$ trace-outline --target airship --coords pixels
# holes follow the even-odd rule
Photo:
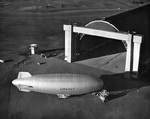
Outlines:
[[[103,85],[103,81],[101,79],[87,75],[80,74],[66,73],[58,73],[48,74],[32,75],[28,72],[19,72],[18,75],[17,79],[13,80],[12,83],[14,85],[20,90],[18,91],[28,92],[32,91],[37,92],[49,94],[55,94],[61,99],[67,98],[72,95],[78,95],[90,93],[97,91],[101,89]]]

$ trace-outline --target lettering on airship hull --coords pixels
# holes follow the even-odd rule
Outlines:
[[[60,88],[60,90],[75,90],[75,88]]]

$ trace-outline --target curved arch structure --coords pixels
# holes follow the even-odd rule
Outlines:
[[[112,24],[106,21],[100,20],[95,20],[93,21],[92,21],[85,25],[85,27],[89,28],[98,29],[96,30],[101,30],[114,31],[115,32],[120,30],[118,29]]]
[[[84,26],[88,28],[93,28],[99,30],[105,30],[115,32],[119,32],[119,29],[112,24],[106,21],[102,20],[96,20],[94,21],[90,22]],[[127,43],[124,41],[122,41],[125,47],[126,49],[127,47]]]
[[[124,51],[122,50],[123,48],[124,50],[125,51],[124,47],[125,46],[126,49],[126,45],[127,46],[125,41],[122,41],[122,44],[121,41],[115,41],[107,38],[94,36],[89,35],[85,34],[78,34],[77,41],[77,54],[79,55],[86,54],[92,51],[101,47],[105,52],[107,52],[106,54],[110,54],[107,51],[105,51],[107,48],[107,46],[111,45],[111,47],[115,44],[116,44],[120,45],[118,49],[121,49],[119,52],[119,50],[115,50],[117,51],[110,53],[112,54]],[[106,21],[100,20],[97,20],[90,22],[84,26],[86,27],[84,28],[88,28],[96,30],[101,30],[113,32],[119,32],[119,30],[112,24]],[[100,53],[100,54],[104,54],[105,55],[104,53]],[[106,46],[105,47],[105,48],[102,47]],[[121,46],[122,48],[120,48]],[[95,57],[94,55],[93,57]],[[124,46],[123,45],[124,43]]]

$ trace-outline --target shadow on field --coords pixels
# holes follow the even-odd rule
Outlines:
[[[150,85],[148,82],[141,81],[138,79],[125,78],[124,75],[125,74],[116,74],[112,75],[102,75],[101,78],[102,79],[104,83],[104,87],[103,88],[109,91],[109,96],[108,96],[106,101],[108,101],[121,97],[126,95],[130,92],[135,91],[133,90],[137,90],[142,87]]]

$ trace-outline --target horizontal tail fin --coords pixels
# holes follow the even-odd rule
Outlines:
[[[19,72],[18,75],[17,79],[18,78],[22,78],[31,77],[32,75],[28,72]]]

